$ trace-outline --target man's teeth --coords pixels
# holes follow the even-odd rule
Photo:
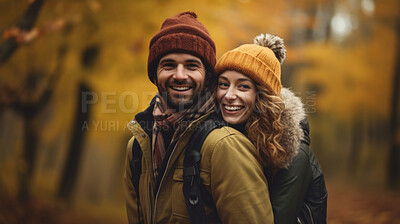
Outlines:
[[[234,111],[242,109],[242,107],[240,106],[225,106],[225,109],[230,111]]]
[[[184,91],[189,89],[191,88],[187,86],[183,87],[178,87],[174,86],[176,87],[170,87],[173,89],[179,91]]]

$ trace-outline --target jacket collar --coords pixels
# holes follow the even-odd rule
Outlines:
[[[306,130],[301,127],[306,124],[301,124],[306,122],[308,124],[304,110],[304,106],[299,97],[295,96],[293,92],[287,88],[281,88],[281,97],[285,105],[285,108],[283,112],[281,117],[281,121],[284,127],[283,135],[282,135],[280,143],[283,148],[285,149],[288,154],[286,161],[284,162],[284,166],[287,167],[289,166],[293,159],[297,155],[301,142],[307,139],[309,144],[309,139],[308,135],[309,129]]]
[[[153,126],[154,122],[153,114],[154,106],[156,102],[156,97],[153,97],[153,98],[150,103],[149,107],[148,107],[143,111],[139,113],[136,115],[134,120],[139,123],[143,130],[150,136],[151,136]]]

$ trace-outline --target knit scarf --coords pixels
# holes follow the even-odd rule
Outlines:
[[[164,131],[172,131],[176,129],[178,122],[182,120],[184,112],[183,111],[179,112],[175,112],[172,110],[167,108],[165,102],[161,96],[157,95],[156,97],[156,101],[153,112],[153,116],[155,121],[153,127],[153,135],[152,143],[153,147],[152,147],[154,175],[155,179],[157,179],[158,174],[161,168],[163,159],[164,159],[167,146],[165,144],[164,137],[162,133]]]
[[[152,135],[152,144],[153,166],[154,177],[156,181],[161,168],[167,149],[169,145],[165,145],[164,137],[162,133],[164,131],[174,131],[174,133],[170,143],[166,144],[170,144],[176,141],[192,121],[209,112],[214,108],[214,97],[206,94],[200,97],[198,101],[191,107],[185,110],[177,112],[173,109],[169,109],[166,103],[162,97],[158,93],[156,96],[156,102],[154,106],[153,115],[155,121],[153,126]]]

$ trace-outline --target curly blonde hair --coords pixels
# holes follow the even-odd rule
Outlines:
[[[247,136],[256,148],[259,155],[259,160],[268,173],[269,174],[274,175],[279,169],[283,168],[286,160],[287,153],[279,143],[283,133],[283,125],[281,121],[281,116],[285,106],[283,100],[278,96],[269,93],[270,91],[265,87],[257,84],[257,96],[256,96],[254,112],[250,116],[246,124]]]

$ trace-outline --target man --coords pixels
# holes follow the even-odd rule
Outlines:
[[[134,135],[128,144],[127,150],[125,176],[125,190],[129,223],[190,223],[183,192],[183,165],[186,147],[198,124],[206,119],[212,113],[214,102],[209,86],[215,63],[215,45],[204,25],[196,20],[197,16],[194,12],[183,12],[165,20],[160,30],[151,40],[148,61],[148,75],[150,79],[158,88],[158,93],[146,110],[136,115],[134,119],[128,126]],[[207,136],[201,149],[200,178],[205,190],[204,197],[206,218],[209,223],[273,223],[273,215],[269,199],[267,182],[261,167],[256,158],[256,150],[249,140],[239,132],[229,127],[222,127],[214,130]],[[134,187],[132,169],[133,149],[139,149],[142,154],[141,161],[141,172],[137,188]]]

